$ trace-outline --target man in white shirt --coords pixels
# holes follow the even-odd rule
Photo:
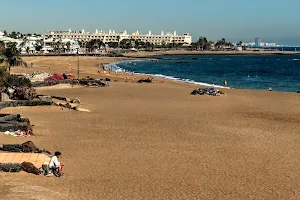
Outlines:
[[[63,175],[64,174],[63,169],[63,167],[64,165],[58,161],[58,159],[61,155],[61,153],[59,152],[55,152],[54,156],[51,159],[49,165],[50,168],[54,170],[58,169],[58,173],[61,175]]]

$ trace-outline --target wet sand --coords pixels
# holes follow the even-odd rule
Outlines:
[[[168,83],[141,84],[120,81],[112,83],[112,87],[100,88],[68,88],[54,89],[40,88],[38,92],[57,96],[78,97],[82,103],[82,107],[89,109],[90,113],[72,111],[55,107],[35,107],[6,108],[0,113],[20,113],[30,118],[37,134],[36,138],[16,138],[0,135],[0,143],[20,143],[31,139],[38,147],[47,149],[53,152],[59,150],[64,154],[60,160],[66,164],[66,178],[50,178],[22,173],[18,174],[0,173],[0,199],[53,199],[53,195],[57,199],[255,199],[300,199],[300,174],[298,156],[300,152],[299,128],[300,118],[300,107],[299,94],[261,91],[224,89],[226,96],[215,97],[209,96],[193,96],[188,94],[196,87],[192,85]]]

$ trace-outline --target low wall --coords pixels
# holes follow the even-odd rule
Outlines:
[[[37,100],[19,100],[15,101],[10,101],[0,102],[0,110],[7,107],[11,107],[26,106],[47,106],[52,104],[52,102],[43,101]]]
[[[56,81],[42,81],[32,82],[32,87],[37,87],[52,86],[60,84],[64,84],[79,85],[88,85],[90,83],[95,83],[99,85],[100,86],[105,86],[108,84],[104,84],[102,81],[98,80],[58,80]]]

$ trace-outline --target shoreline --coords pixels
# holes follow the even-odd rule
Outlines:
[[[143,61],[147,59],[134,59],[123,57],[116,57],[112,58],[106,57],[79,57],[81,65],[81,78],[89,76],[95,78],[109,78],[117,80],[115,81],[128,82],[136,82],[142,78],[153,77],[155,82],[159,83],[170,82],[177,84],[186,84],[191,85],[197,87],[211,87],[213,86],[217,88],[228,89],[254,90],[262,91],[266,91],[267,88],[262,89],[240,88],[225,87],[221,85],[216,84],[212,84],[200,82],[177,78],[169,76],[166,76],[167,79],[164,82],[164,75],[160,74],[152,74],[128,73],[117,73],[113,72],[109,73],[104,73],[105,70],[101,69],[101,64],[106,65],[113,65],[117,64],[121,62],[126,62]],[[77,74],[76,70],[77,58],[78,57],[27,57],[25,61],[34,62],[43,62],[32,68],[27,68],[27,72],[31,73],[35,71],[43,71],[51,73],[70,73]],[[68,66],[68,62],[72,67],[73,65],[74,70],[69,72],[62,66]],[[296,93],[298,90],[292,91],[281,91],[273,90],[273,92]],[[55,66],[55,70],[51,68]],[[96,72],[99,71],[100,73]]]
[[[221,89],[232,89],[245,90],[262,91],[275,92],[294,93],[298,93],[299,90],[292,91],[288,91],[274,90],[268,91],[268,88],[263,89],[249,88],[243,88],[224,86],[212,83],[207,83],[196,81],[193,80],[180,78],[162,74],[149,74],[136,72],[132,73],[133,72],[129,71],[127,73],[121,72],[125,70],[117,65],[120,63],[125,62],[132,62],[136,61],[137,62],[141,62],[149,60],[151,60],[151,58],[146,58],[144,59],[138,59],[140,60],[135,59],[131,60],[132,59],[126,59],[116,62],[109,63],[104,65],[104,66],[109,67],[110,65],[115,66],[117,66],[117,70],[121,70],[119,71],[113,71],[111,72],[115,72],[110,74],[111,77],[119,77],[123,75],[131,75],[134,77],[138,77],[139,79],[144,78],[154,78],[154,81],[165,82],[169,82],[185,84],[197,86],[201,88],[208,87],[213,87]],[[166,79],[166,81],[164,81],[164,76]]]
[[[109,68],[111,66],[113,69],[116,65],[116,71],[111,71],[114,72],[109,75],[116,73],[115,74],[115,75],[118,74],[128,75],[132,75],[136,77],[142,78],[149,77],[147,78],[152,78],[155,80],[153,81],[159,80],[160,82],[163,81],[163,82],[168,81],[176,83],[182,83],[186,84],[199,86],[204,87],[213,87],[225,89],[234,89],[234,88],[222,86],[220,85],[206,83],[202,82],[198,82],[193,80],[185,79],[162,74],[148,74],[136,72],[133,72],[129,71],[125,73],[125,69],[122,68],[117,65],[123,62],[129,62],[133,61],[140,62],[146,61],[141,59],[139,60],[123,60],[118,62],[106,64],[104,66]]]

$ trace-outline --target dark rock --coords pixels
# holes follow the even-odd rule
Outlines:
[[[7,131],[15,131],[19,130],[27,132],[28,131],[32,131],[32,127],[31,127],[29,119],[24,117],[21,117],[21,115],[5,114],[0,114],[0,131],[4,132]]]
[[[40,152],[39,148],[36,147],[32,141],[28,141],[26,142],[21,145],[22,147],[22,152],[31,152],[36,153]]]
[[[23,171],[37,175],[39,175],[41,173],[39,169],[35,167],[32,163],[28,162],[24,162],[22,163],[21,164],[21,168]]]
[[[12,99],[17,100],[31,100],[35,98],[37,94],[36,90],[34,88],[26,87],[19,87],[14,90]]]
[[[217,90],[216,90],[213,88],[204,88],[206,89],[198,88],[200,89],[196,89],[191,92],[192,95],[198,95],[196,94],[202,95],[206,95],[204,94],[208,95],[215,96],[222,94],[224,94],[224,92]]]

